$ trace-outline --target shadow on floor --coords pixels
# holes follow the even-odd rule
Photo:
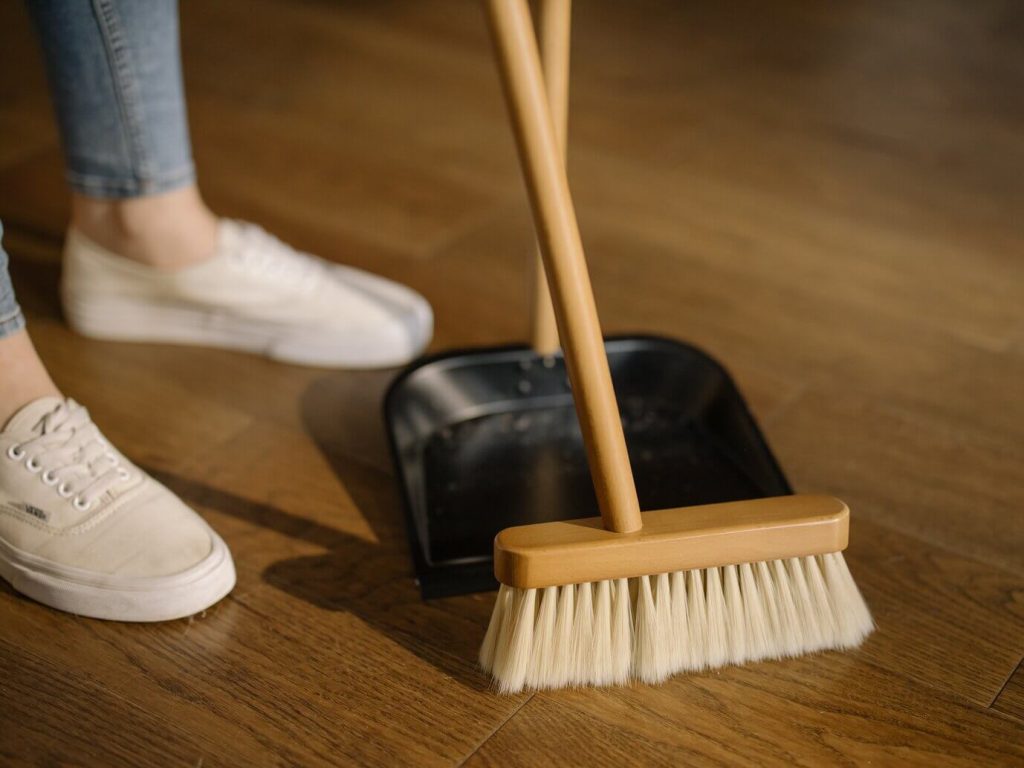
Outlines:
[[[331,374],[317,380],[303,396],[302,411],[306,427],[371,528],[378,543],[372,543],[319,522],[194,481],[154,469],[151,473],[188,503],[211,508],[254,525],[324,548],[325,553],[280,560],[267,567],[262,574],[264,582],[320,609],[349,612],[466,687],[480,691],[488,688],[488,679],[475,668],[476,651],[486,628],[491,600],[468,597],[422,602],[412,571],[396,489],[380,482],[391,477],[377,463],[389,463],[382,424],[379,404],[392,372]],[[365,437],[368,429],[377,433],[377,441]]]

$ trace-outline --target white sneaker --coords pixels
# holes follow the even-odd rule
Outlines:
[[[161,621],[193,615],[228,595],[236,580],[232,558],[223,540],[195,513],[168,490],[134,466],[107,443],[85,409],[69,399],[47,397],[32,402],[13,416],[0,433],[0,575],[20,592],[48,606],[88,617],[126,621]]]
[[[391,367],[408,363],[425,349],[433,333],[433,316],[429,304],[417,293],[389,280],[298,252],[252,224],[221,219],[216,255],[204,262],[175,272],[162,271],[115,255],[73,230],[69,231],[65,247],[62,292],[65,314],[73,329],[88,337],[111,340],[159,342],[221,347],[258,353],[285,362],[332,367],[361,368]]]

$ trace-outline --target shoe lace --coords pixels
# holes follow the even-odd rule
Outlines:
[[[274,281],[287,284],[301,290],[310,290],[320,282],[324,274],[325,266],[321,260],[297,251],[257,225],[236,221],[238,235],[236,244],[230,253],[231,257],[248,272]]]
[[[97,499],[118,483],[129,478],[131,474],[120,465],[120,460],[90,418],[87,409],[68,399],[43,417],[37,426],[38,436],[10,448],[9,455],[13,458],[25,457],[25,466],[29,471],[40,474],[44,483],[53,487],[60,496],[73,499],[74,506],[83,511],[91,507]]]

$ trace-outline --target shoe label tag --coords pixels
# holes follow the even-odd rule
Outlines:
[[[22,514],[27,514],[45,522],[50,517],[45,511],[27,503],[15,502],[5,502],[0,507]]]

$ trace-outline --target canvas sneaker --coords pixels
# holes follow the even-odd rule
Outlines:
[[[433,316],[429,303],[416,292],[378,276],[301,253],[252,224],[225,219],[220,221],[215,256],[201,263],[176,271],[161,270],[118,256],[71,229],[65,244],[62,295],[65,314],[73,329],[88,337],[111,340],[157,342],[220,347],[257,353],[284,362],[331,367],[356,368],[392,367],[408,363],[425,349],[433,333]]]
[[[32,402],[17,412],[0,432],[0,575],[16,590],[48,606],[84,616],[123,621],[162,621],[196,614],[223,598],[235,585],[235,572],[231,556],[223,540],[194,512],[167,489],[132,464],[106,441],[84,408],[69,399],[47,397]]]

